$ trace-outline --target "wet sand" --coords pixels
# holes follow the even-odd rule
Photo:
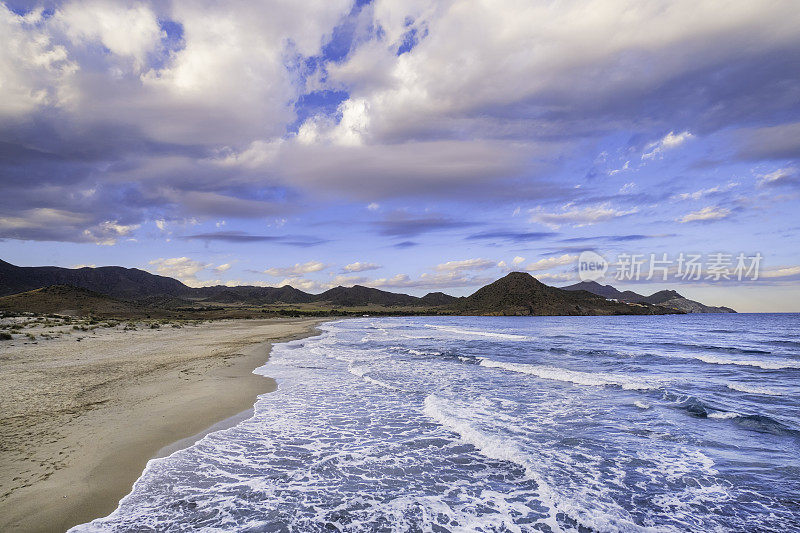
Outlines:
[[[222,321],[175,329],[125,331],[121,329],[101,330],[78,336],[74,335],[27,345],[20,342],[0,346],[0,531],[61,531],[110,513],[140,475],[148,460],[178,441],[187,445],[213,425],[252,407],[258,394],[275,390],[275,381],[251,373],[266,361],[272,343],[314,334],[321,319],[267,319],[257,320]]]

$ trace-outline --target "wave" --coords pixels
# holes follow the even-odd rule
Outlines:
[[[400,390],[400,389],[383,381],[373,378],[367,375],[368,370],[363,367],[349,365],[348,368],[348,372],[362,379],[367,382],[387,389],[394,390]]]
[[[602,373],[593,373],[577,371],[550,366],[505,362],[484,358],[478,358],[480,365],[489,368],[497,368],[535,376],[540,378],[567,382],[579,385],[592,386],[618,386],[627,390],[645,390],[658,389],[660,385],[644,383],[625,376],[613,375]]]
[[[445,326],[426,324],[425,327],[432,328],[441,331],[462,335],[486,337],[508,340],[529,340],[530,337],[523,335],[513,334],[509,334],[476,330],[469,330],[458,328]]]
[[[784,394],[781,392],[776,390],[763,387],[748,385],[737,383],[727,383],[726,385],[729,389],[750,394],[756,394],[776,396],[781,396]]]
[[[752,414],[754,415],[743,415],[735,418],[734,420],[737,425],[749,429],[775,435],[786,436],[800,437],[800,431],[792,428],[766,415]]]
[[[749,366],[755,367],[768,370],[775,370],[796,368],[800,368],[800,362],[781,359],[772,361],[758,360],[734,359],[693,354],[691,357],[700,361],[711,364],[726,365]]]
[[[566,531],[562,524],[567,523],[567,530],[592,531],[671,531],[667,528],[652,528],[636,524],[628,518],[622,508],[611,509],[589,508],[585,505],[564,497],[549,484],[537,469],[543,466],[541,459],[536,460],[526,453],[510,439],[480,429],[463,417],[444,399],[432,394],[425,398],[423,410],[424,414],[458,436],[464,442],[473,446],[484,456],[496,460],[509,462],[523,468],[527,477],[536,483],[538,496],[549,516],[541,522],[549,526],[552,531]],[[474,416],[470,408],[470,416]]]
[[[784,340],[774,340],[772,341],[767,341],[768,344],[780,346],[796,347],[800,348],[800,342],[798,341]]]
[[[746,348],[741,348],[729,346],[724,346],[704,344],[699,344],[675,342],[666,342],[657,344],[667,347],[672,347],[696,349],[700,349],[710,351],[720,351],[728,353],[732,353],[750,355],[769,355],[773,353],[771,351],[765,350]]]
[[[781,422],[766,415],[756,414],[741,414],[733,411],[712,407],[694,396],[690,396],[678,403],[677,407],[686,411],[692,416],[696,418],[729,419],[741,427],[747,429],[776,435],[787,436],[800,437],[800,430],[792,428]]]

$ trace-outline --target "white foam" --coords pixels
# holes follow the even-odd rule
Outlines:
[[[369,383],[385,388],[392,390],[401,390],[396,387],[385,382],[371,377],[367,374],[368,370],[365,367],[349,365],[348,368],[348,372],[360,378]]]
[[[524,335],[500,333],[475,330],[469,330],[445,326],[434,325],[426,324],[425,327],[431,328],[451,333],[455,333],[461,335],[486,337],[510,340],[529,340],[530,337]]]
[[[800,368],[800,362],[796,362],[788,360],[779,360],[771,361],[757,360],[735,359],[696,354],[691,357],[710,364],[726,365],[751,366],[770,370],[774,370],[794,368]]]
[[[708,418],[721,419],[727,419],[736,418],[742,416],[737,413],[733,412],[725,412],[719,411],[721,412],[713,412],[708,414]]]
[[[634,406],[641,409],[646,410],[652,407],[648,404],[644,402],[637,400],[634,402]]]
[[[646,390],[658,388],[656,384],[649,384],[632,379],[626,376],[612,375],[601,373],[592,373],[570,370],[551,366],[516,363],[498,361],[486,358],[478,358],[481,366],[492,368],[498,368],[510,371],[532,375],[540,378],[560,381],[587,386],[602,386],[615,385],[627,390]]]
[[[777,396],[781,396],[784,394],[782,392],[764,387],[755,386],[751,385],[746,385],[738,383],[727,383],[727,388],[737,391],[752,394],[756,394]]]
[[[532,464],[521,451],[511,440],[488,434],[474,427],[466,421],[446,413],[446,405],[443,400],[434,395],[430,395],[425,398],[423,413],[446,428],[459,435],[462,440],[478,449],[484,455],[492,459],[511,462],[520,466],[525,470],[527,476],[535,480],[538,486],[540,499],[548,509],[550,516],[546,523],[555,531],[562,531],[555,519],[556,507],[552,490],[537,473]]]

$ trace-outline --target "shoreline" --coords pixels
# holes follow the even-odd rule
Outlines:
[[[61,531],[109,514],[130,490],[149,460],[186,447],[251,410],[258,395],[276,390],[276,381],[252,372],[268,360],[272,344],[316,335],[316,326],[331,319],[266,319],[223,321],[170,331],[107,332],[75,342],[69,339],[12,347],[0,357],[0,378],[12,385],[7,405],[14,411],[1,414],[0,445],[0,531]]]

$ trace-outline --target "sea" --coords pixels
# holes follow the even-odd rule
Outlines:
[[[278,390],[258,397],[252,417],[230,428],[208,434],[190,447],[151,461],[112,515],[77,527],[72,531],[421,532],[674,532],[800,532],[800,314],[711,314],[695,315],[588,317],[365,317],[322,324],[320,336],[275,345],[268,363],[255,372],[278,380]]]

